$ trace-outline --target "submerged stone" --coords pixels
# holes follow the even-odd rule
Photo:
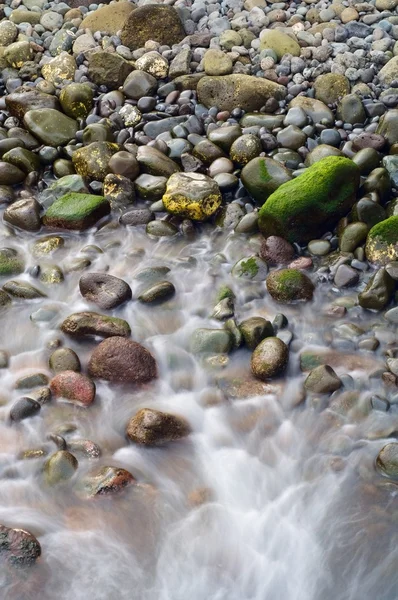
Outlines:
[[[163,444],[183,438],[189,435],[191,429],[187,421],[179,416],[147,408],[143,408],[130,420],[127,426],[127,437],[135,443],[149,446]]]
[[[61,326],[61,330],[68,335],[75,338],[90,336],[97,336],[105,338],[115,336],[120,336],[127,337],[132,333],[129,324],[124,320],[116,317],[112,317],[93,312],[86,311],[72,314],[64,320]]]

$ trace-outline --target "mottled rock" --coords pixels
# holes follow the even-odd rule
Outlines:
[[[87,301],[92,302],[104,310],[109,310],[116,307],[132,298],[131,287],[123,280],[105,273],[95,273],[91,272],[81,276],[79,283],[79,288],[82,295]]]
[[[104,379],[113,382],[140,384],[148,382],[157,377],[157,367],[155,359],[148,350],[138,343],[121,337],[113,337],[100,343],[91,355],[88,368],[89,372],[92,377]]]
[[[179,416],[147,408],[143,408],[133,417],[129,421],[126,432],[129,439],[135,443],[149,446],[163,444],[183,438],[188,436],[191,431],[190,427],[187,421]]]
[[[253,374],[258,378],[262,380],[266,380],[282,373],[285,369],[287,365],[289,357],[289,353],[288,348],[284,342],[278,338],[274,337],[266,337],[255,349],[251,358],[251,369]]]
[[[97,336],[106,338],[116,336],[128,337],[131,333],[130,327],[126,321],[122,319],[108,316],[93,312],[86,311],[72,314],[64,320],[61,326],[61,330],[68,335],[75,338],[90,336]]]
[[[208,176],[196,173],[175,173],[168,179],[166,191],[163,197],[163,203],[167,211],[182,217],[200,221],[204,220],[212,216],[220,206],[222,199],[217,183]]]

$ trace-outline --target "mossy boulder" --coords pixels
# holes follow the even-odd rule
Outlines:
[[[371,262],[383,265],[387,264],[389,262],[398,260],[398,216],[392,216],[378,223],[372,227],[368,234],[365,249],[367,259]]]
[[[314,290],[314,286],[309,277],[300,271],[295,269],[283,269],[274,271],[269,274],[266,281],[268,291],[274,300],[281,303],[289,303],[297,301],[307,301],[312,299]]]
[[[241,175],[241,180],[244,186],[258,205],[263,205],[267,198],[283,184],[291,180],[291,173],[282,164],[268,157],[256,157],[246,164],[242,170]]]
[[[104,338],[109,338],[114,336],[121,337],[129,337],[131,333],[130,325],[124,320],[116,317],[112,317],[91,311],[74,313],[65,319],[61,325],[61,330],[67,335],[74,338],[84,338],[88,336],[96,336]],[[90,372],[91,376],[96,376],[95,374]]]
[[[56,200],[48,209],[43,218],[44,224],[50,227],[54,227],[73,230],[83,230],[92,226],[101,218],[110,212],[110,207],[109,203],[103,196],[99,196],[88,194],[83,194],[71,192]]]
[[[221,204],[222,198],[218,185],[211,177],[197,173],[175,173],[168,179],[166,191],[163,197],[163,203],[167,211],[178,216],[198,221],[206,220],[214,214]]]
[[[74,83],[63,88],[59,98],[62,108],[66,115],[74,119],[82,119],[86,118],[93,106],[93,93],[91,88],[88,84]]]
[[[292,242],[304,243],[317,238],[324,232],[334,227],[338,220],[349,212],[355,201],[355,194],[359,186],[360,174],[358,167],[348,158],[332,156],[321,160],[310,167],[300,176],[280,186],[268,199],[259,211],[259,227],[264,236],[278,235]]]

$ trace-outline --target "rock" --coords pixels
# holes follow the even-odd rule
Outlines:
[[[209,141],[218,146],[225,152],[228,153],[234,141],[239,138],[242,134],[242,128],[238,125],[230,125],[213,129],[207,133],[207,137]]]
[[[339,237],[339,247],[341,252],[352,252],[365,241],[367,236],[368,230],[368,226],[364,223],[358,221],[358,222],[351,223],[346,226],[341,233]]]
[[[134,209],[124,213],[120,218],[120,223],[124,225],[131,226],[145,225],[154,220],[155,216],[153,212],[145,208],[140,209]]]
[[[366,115],[364,107],[360,98],[357,94],[349,94],[342,98],[338,106],[336,113],[336,117],[344,121],[344,122],[353,124],[358,123],[364,123],[366,120]]]
[[[74,404],[80,405],[85,407],[91,405],[94,400],[96,391],[95,385],[91,379],[85,375],[72,370],[66,370],[57,374],[50,382],[50,389],[54,397],[63,398]]]
[[[158,237],[168,237],[176,235],[178,231],[177,227],[171,223],[164,220],[153,220],[148,223],[146,227],[146,233],[151,236]]]
[[[109,310],[116,307],[132,298],[131,287],[123,280],[108,274],[102,273],[91,273],[83,274],[79,281],[79,288],[82,295],[87,301],[92,302],[104,310]]]
[[[120,150],[119,145],[106,141],[98,141],[78,149],[73,152],[72,159],[76,172],[81,176],[100,181],[103,181],[106,175],[110,173],[109,161],[114,154]]]
[[[34,299],[46,297],[46,294],[45,294],[27,282],[21,281],[9,280],[3,285],[3,290],[13,297],[27,299]]]
[[[71,349],[66,347],[56,348],[49,358],[49,366],[51,370],[57,373],[68,371],[80,372],[81,366],[79,358],[75,352]]]
[[[242,167],[257,157],[262,151],[262,146],[258,137],[252,134],[244,134],[235,140],[232,144],[230,150],[230,158],[238,165]],[[262,166],[264,167],[264,162]]]
[[[66,334],[72,337],[79,338],[89,336],[96,336],[106,338],[116,336],[129,337],[131,333],[130,325],[124,320],[119,318],[102,315],[98,313],[86,311],[72,314],[64,320],[61,326],[61,330]]]
[[[96,496],[101,495],[117,493],[129,485],[134,484],[136,481],[132,474],[126,470],[122,468],[110,466],[103,466],[86,476],[79,484],[77,490],[79,495],[80,495],[84,498],[92,498]],[[123,1],[121,4],[125,4]]]
[[[276,236],[269,236],[262,242],[259,253],[259,256],[270,265],[288,264],[293,259],[295,251],[292,245],[283,238]]]
[[[4,309],[4,307],[6,307],[10,305],[12,301],[10,297],[5,291],[0,289],[0,309]]]
[[[17,26],[12,22],[7,20],[3,20],[0,24],[0,46],[6,47],[15,41],[17,37],[19,32]]]
[[[300,271],[295,269],[283,269],[272,271],[268,276],[266,282],[268,292],[275,301],[282,303],[289,303],[297,301],[307,301],[312,300],[314,290],[314,286],[309,277]]]
[[[304,383],[305,390],[318,394],[328,394],[334,392],[342,386],[342,382],[331,367],[327,365],[321,365],[311,370]]]
[[[344,264],[340,264],[337,268],[334,277],[334,284],[339,288],[351,287],[357,284],[359,280],[359,274],[357,270],[348,265]]]
[[[174,285],[170,282],[166,281],[162,281],[154,283],[140,293],[138,297],[139,301],[145,304],[157,304],[168,300],[175,295],[175,289]]]
[[[385,265],[392,261],[398,260],[398,216],[391,216],[372,227],[368,234],[365,249],[367,259],[371,262],[381,265]]]
[[[101,448],[96,443],[86,439],[79,439],[77,440],[68,440],[67,446],[70,451],[74,454],[79,454],[86,458],[93,459],[99,458],[101,455]]]
[[[190,49],[186,48],[179,51],[170,64],[169,69],[169,77],[171,80],[184,75],[188,75],[190,71],[190,65],[192,58],[192,53]]]
[[[69,451],[61,450],[54,453],[47,461],[44,467],[46,483],[52,486],[61,482],[69,480],[74,474],[78,467],[78,461]]]
[[[81,194],[72,192],[63,196],[55,201],[47,210],[43,218],[43,222],[46,226],[80,231],[88,228],[92,226],[101,218],[110,213],[110,207],[108,201],[102,196],[97,196],[89,194]]]
[[[135,201],[135,191],[133,182],[128,178],[122,175],[110,173],[105,177],[103,187],[103,195],[110,204],[112,210],[120,210],[131,206]],[[109,163],[109,167],[112,168],[112,164],[113,158],[119,153],[116,153],[111,159]]]
[[[315,94],[315,98],[326,104],[332,104],[338,102],[344,96],[350,93],[350,85],[349,81],[345,76],[334,73],[325,73],[317,77],[314,84]]]
[[[289,103],[289,108],[300,107],[308,117],[310,117],[314,124],[320,123],[326,126],[333,126],[335,121],[333,113],[324,103],[319,100],[313,98],[302,96],[298,96]]]
[[[61,92],[59,99],[62,109],[66,115],[74,119],[84,119],[87,117],[93,106],[93,92],[90,86],[86,84],[77,83],[73,83],[64,87]]]
[[[222,76],[206,76],[200,79],[197,87],[197,91],[199,102],[209,108],[216,105],[220,111],[230,111],[238,107],[246,111],[253,111],[258,110],[265,105],[269,98],[274,98],[277,100],[281,100],[285,97],[286,91],[284,87],[268,80],[252,76],[241,74],[233,74]]]
[[[45,236],[35,241],[32,247],[32,254],[36,257],[40,257],[52,254],[64,246],[64,239],[60,236]]]
[[[264,236],[277,235],[283,237],[291,242],[307,242],[320,236],[319,234],[331,229],[340,217],[345,216],[355,202],[355,194],[359,184],[359,169],[352,161],[346,158],[332,156],[319,161],[310,167],[300,176],[282,185],[272,194],[261,208],[259,214],[259,227]],[[311,221],[307,218],[311,213]]]
[[[385,138],[390,145],[398,143],[398,109],[390,109],[382,116],[377,127],[376,134],[381,135]]]
[[[224,329],[214,329],[198,328],[192,333],[190,341],[190,349],[193,354],[227,354],[232,349],[233,341],[231,333]]]
[[[41,226],[40,211],[40,204],[33,198],[18,200],[13,203],[4,211],[3,216],[4,221],[15,227],[16,227],[25,231],[29,231],[34,232],[39,230]]]
[[[22,183],[24,180],[26,175],[22,170],[13,165],[9,163],[0,161],[0,185],[5,185],[10,186]]]
[[[133,66],[126,60],[116,53],[105,52],[99,51],[101,52],[94,52],[90,54],[88,64],[88,73],[91,81],[99,86],[104,85],[109,89],[116,89],[123,85],[127,77],[133,71]]]
[[[300,56],[300,47],[297,41],[282,31],[274,29],[263,29],[260,35],[260,50],[272,49],[275,53],[279,61],[285,54],[290,54],[293,56]]]
[[[2,247],[4,248],[0,248],[0,276],[4,276],[15,275],[24,272],[24,262],[20,257],[15,249],[11,248],[6,248]]]
[[[123,92],[129,99],[138,100],[142,98],[153,94],[157,87],[157,81],[154,76],[144,71],[136,70],[129,74],[123,85]]]
[[[51,108],[42,108],[40,109],[30,110],[24,114],[24,124],[27,129],[31,133],[44,144],[48,146],[64,146],[74,139],[78,128],[77,121],[68,117],[59,111]]]
[[[265,280],[268,272],[268,268],[266,262],[260,258],[256,256],[241,258],[233,267],[231,273],[235,277],[241,279],[245,279],[255,281],[261,281]]]
[[[5,100],[6,106],[11,115],[16,117],[21,120],[28,111],[36,109],[48,109],[59,110],[60,107],[59,102],[56,96],[42,92],[36,88],[25,86],[23,86],[18,88],[12,93],[5,96]]]
[[[233,70],[233,63],[231,58],[226,54],[220,50],[212,48],[206,51],[203,59],[203,65],[206,75],[215,76],[219,76],[231,74]]]
[[[376,460],[376,465],[378,469],[382,472],[382,474],[393,479],[398,479],[398,443],[392,442],[384,446],[379,453]]]
[[[117,2],[110,5],[101,7],[96,10],[91,12],[84,18],[79,27],[79,29],[90,29],[93,33],[98,32],[104,32],[109,35],[116,35],[124,26],[130,13],[136,8],[134,4],[127,2]]]
[[[306,156],[305,163],[306,166],[311,166],[317,162],[327,157],[334,156],[344,156],[342,152],[338,149],[332,146],[325,144],[319,144]]]
[[[380,159],[381,157],[379,153],[371,148],[364,148],[356,153],[352,159],[359,168],[362,175],[366,175],[376,168],[380,167]],[[385,157],[385,159],[389,159],[391,157]],[[388,167],[384,163],[383,166]]]
[[[136,158],[143,172],[155,176],[167,177],[168,178],[175,173],[179,172],[180,169],[176,163],[154,147],[144,146],[140,146],[138,149]]]
[[[151,51],[146,53],[137,60],[135,64],[135,68],[139,70],[145,71],[153,76],[157,79],[164,79],[168,76],[169,66],[168,62],[162,55],[155,51]]]
[[[10,528],[0,524],[0,554],[2,559],[7,561],[7,563],[13,567],[24,567],[33,565],[41,554],[41,546],[37,539],[29,532],[22,529]]]
[[[392,298],[395,288],[395,281],[388,273],[384,267],[381,267],[370,279],[366,287],[358,296],[358,302],[360,306],[367,309],[381,311],[388,305]]]
[[[39,157],[28,149],[19,147],[16,147],[3,154],[3,161],[9,163],[18,168],[27,175],[32,172],[40,170],[40,161]]]
[[[191,428],[186,420],[176,415],[162,412],[153,409],[143,408],[136,413],[134,417],[132,417],[128,423],[126,431],[128,438],[135,443],[150,446],[163,444],[186,437],[190,434]]]
[[[397,80],[398,76],[398,56],[394,56],[385,64],[383,68],[379,71],[378,76],[381,83],[386,86],[390,86],[393,82]]]
[[[22,377],[17,380],[15,385],[16,389],[28,389],[42,385],[46,385],[48,382],[48,378],[45,374],[41,373],[32,373],[34,374],[27,375]]]
[[[251,359],[251,370],[254,376],[264,381],[280,374],[286,369],[289,357],[289,352],[288,348],[284,342],[278,338],[274,337],[267,337],[254,349]]]
[[[67,175],[57,180],[53,183],[39,195],[39,199],[40,203],[44,208],[48,208],[55,200],[70,192],[84,193],[89,191],[85,181],[81,175]]]
[[[261,317],[250,317],[239,324],[239,329],[245,344],[250,350],[254,350],[263,339],[274,336],[274,329],[271,322]]]
[[[153,40],[157,42],[161,45],[166,45],[171,46],[180,42],[185,36],[185,32],[178,14],[175,8],[167,5],[151,4],[142,6],[131,12],[126,21],[122,30],[121,37],[122,44],[133,50],[144,47],[148,40]]]
[[[27,62],[32,60],[33,54],[32,49],[28,41],[17,41],[7,46],[4,52],[4,57],[10,67],[20,68]]]
[[[73,81],[77,67],[75,59],[71,55],[66,52],[61,52],[59,55],[52,59],[42,67],[42,74],[45,80],[55,85],[63,84],[65,80]]]
[[[89,374],[93,377],[104,379],[108,381],[114,382],[138,384],[149,382],[157,377],[157,367],[155,359],[148,350],[138,343],[128,340],[123,337],[113,337],[100,343],[93,352],[90,359],[88,367]]]
[[[26,397],[22,397],[13,404],[10,411],[10,419],[17,422],[35,415],[40,411],[41,407],[39,403],[35,400],[31,398]]]
[[[167,211],[178,216],[198,221],[206,220],[214,214],[221,204],[222,198],[219,188],[216,182],[208,176],[196,173],[173,173],[168,180],[166,191],[163,197],[163,203]]]

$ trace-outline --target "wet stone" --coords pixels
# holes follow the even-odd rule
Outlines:
[[[41,407],[39,403],[33,399],[27,397],[23,397],[16,401],[11,408],[10,413],[10,419],[13,421],[20,421],[27,418],[34,416],[39,412]]]
[[[283,269],[276,271],[272,271],[268,276],[266,282],[268,292],[275,301],[283,303],[289,303],[299,301],[308,301],[312,300],[314,290],[314,286],[310,278],[299,270],[293,269]]]
[[[281,237],[275,236],[269,236],[264,241],[261,246],[259,254],[261,258],[271,265],[286,264],[290,262],[294,256],[294,249],[292,245]]]
[[[398,443],[393,442],[384,446],[379,453],[376,460],[376,465],[379,471],[385,476],[389,477],[393,479],[398,479]]]
[[[49,358],[49,366],[51,370],[57,373],[64,371],[71,371],[80,372],[81,366],[79,358],[75,352],[71,349],[66,347],[56,349]]]
[[[36,373],[28,375],[19,378],[15,383],[15,389],[29,389],[43,385],[47,385],[49,380],[46,374],[40,373]]]
[[[381,311],[389,304],[395,289],[395,283],[383,266],[372,276],[363,292],[358,295],[358,303],[364,308],[372,310]]]
[[[153,284],[147,288],[142,291],[138,297],[139,301],[145,304],[158,304],[166,301],[173,297],[175,293],[175,289],[174,285],[170,282],[166,281],[161,281]]]
[[[93,272],[82,275],[79,281],[79,288],[82,295],[87,301],[95,304],[105,310],[109,310],[118,306],[131,299],[132,295],[130,286],[123,280],[108,274],[102,273],[91,273]]]
[[[280,374],[284,371],[287,365],[289,357],[289,352],[288,348],[284,342],[278,338],[274,337],[268,337],[259,343],[253,352],[251,359],[251,370],[254,376],[264,381]]]
[[[126,212],[122,214],[120,218],[120,222],[122,225],[133,226],[145,225],[154,220],[155,216],[153,212],[148,209],[144,208],[142,209],[133,209]]]
[[[213,329],[199,328],[192,333],[190,341],[190,349],[193,354],[228,354],[232,348],[233,340],[230,332],[223,329]]]
[[[342,382],[331,367],[327,365],[320,365],[311,371],[307,377],[304,384],[305,389],[313,393],[317,393],[326,394],[334,392],[342,386]]]
[[[46,297],[44,293],[27,282],[21,281],[12,280],[7,282],[3,285],[3,289],[10,295],[16,298],[27,299],[34,299]]]
[[[129,485],[134,484],[136,480],[130,472],[120,467],[104,466],[86,476],[77,486],[77,493],[84,498],[91,498],[100,495],[107,495],[117,493]]]
[[[271,322],[261,317],[251,317],[239,323],[239,330],[242,336],[244,343],[250,350],[254,350],[262,340],[268,337],[272,337],[275,335],[273,326]]]
[[[35,199],[31,198],[32,199],[26,199],[18,200],[13,203],[4,211],[3,218],[7,223],[22,230],[34,232],[39,230],[41,226],[40,211],[41,208],[39,203]]]
[[[181,439],[187,437],[191,430],[187,421],[179,416],[147,408],[143,408],[133,417],[129,421],[126,432],[129,439],[135,443],[149,446],[163,444]]]
[[[47,461],[44,467],[45,479],[48,485],[55,485],[68,480],[72,478],[78,467],[78,461],[70,452],[63,450],[59,450],[52,455]]]
[[[337,269],[334,276],[334,282],[337,287],[342,288],[347,287],[351,287],[357,284],[359,280],[359,273],[354,269],[348,265],[344,264],[340,264]]]
[[[33,565],[41,554],[41,546],[37,539],[29,532],[22,529],[10,528],[0,524],[0,559],[5,561],[10,565],[14,567],[24,567]]]
[[[254,256],[250,256],[252,257],[243,258],[236,263],[232,269],[231,274],[236,278],[241,279],[245,279],[255,281],[263,281],[267,278],[268,270],[267,263],[261,258]]]
[[[82,406],[89,406],[94,401],[96,390],[94,382],[85,375],[71,370],[66,370],[57,374],[50,382],[50,388],[51,392],[54,397],[61,398],[75,404]]]
[[[140,384],[148,382],[157,377],[157,369],[156,360],[148,350],[138,343],[121,337],[113,337],[100,343],[94,351],[91,356],[88,367],[89,374],[95,378],[99,378],[114,382]]]
[[[61,326],[61,330],[69,336],[78,338],[88,336],[108,337],[117,336],[128,337],[131,332],[130,327],[125,320],[115,317],[111,317],[94,312],[87,311],[72,314],[64,320]]]

